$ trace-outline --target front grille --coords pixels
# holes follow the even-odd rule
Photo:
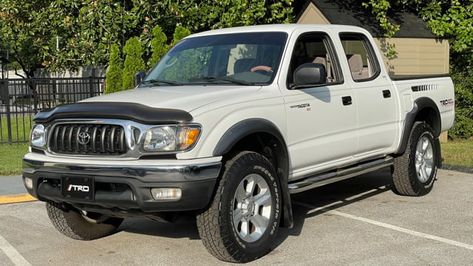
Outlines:
[[[119,155],[127,153],[127,148],[124,130],[122,126],[118,125],[86,124],[60,124],[55,126],[54,126],[50,134],[49,143],[49,147],[52,152],[63,154],[94,155]]]

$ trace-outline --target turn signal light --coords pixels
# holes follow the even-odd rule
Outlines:
[[[185,150],[194,145],[196,142],[200,134],[200,128],[184,127],[186,128],[182,128],[179,132],[179,138],[180,148],[181,150]]]

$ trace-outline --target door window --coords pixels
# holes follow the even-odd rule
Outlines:
[[[360,34],[348,33],[341,33],[340,36],[352,77],[354,81],[366,81],[371,80],[375,78],[379,75],[380,70],[379,65],[375,57],[373,48],[372,47],[364,35]]]
[[[308,33],[300,36],[296,42],[294,48],[291,60],[287,82],[289,87],[293,82],[294,71],[301,65],[307,63],[314,63],[324,65],[326,72],[326,84],[322,85],[341,83],[342,81],[337,61],[334,55],[330,40],[326,34],[320,33]]]

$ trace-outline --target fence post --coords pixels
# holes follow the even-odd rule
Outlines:
[[[94,85],[95,73],[95,68],[92,68],[91,70],[91,74],[89,80],[90,97],[94,97],[95,95]]]
[[[0,97],[5,103],[6,110],[7,130],[8,143],[11,144],[12,142],[12,130],[11,119],[10,100],[10,96],[9,91],[8,80],[0,80]]]
[[[35,80],[32,78],[30,78],[26,80],[28,85],[32,91],[33,95],[34,107],[34,113],[36,114],[38,111],[38,103],[40,95],[37,91],[36,84]]]
[[[53,98],[54,103],[52,105],[54,106],[58,105],[59,92],[57,91],[56,80],[57,79],[52,79],[52,88],[53,86],[52,92],[54,97]],[[50,107],[51,108],[53,106],[50,106]]]

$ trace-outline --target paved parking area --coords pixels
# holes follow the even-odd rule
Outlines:
[[[442,170],[432,193],[420,198],[400,197],[391,192],[389,187],[390,179],[388,171],[381,171],[296,195],[294,201],[296,223],[294,228],[281,230],[275,251],[253,264],[333,265],[473,265],[473,175]],[[107,238],[89,242],[83,242],[67,239],[54,230],[47,217],[43,202],[0,205],[0,265],[28,264],[39,265],[106,265],[119,264],[130,265],[141,264],[164,265],[211,265],[221,263],[208,254],[200,241],[194,219],[182,219],[175,224],[162,223],[140,218],[129,219],[122,226],[120,232]]]
[[[0,176],[0,196],[3,195],[22,194],[27,193],[22,181],[22,177],[20,176]]]

